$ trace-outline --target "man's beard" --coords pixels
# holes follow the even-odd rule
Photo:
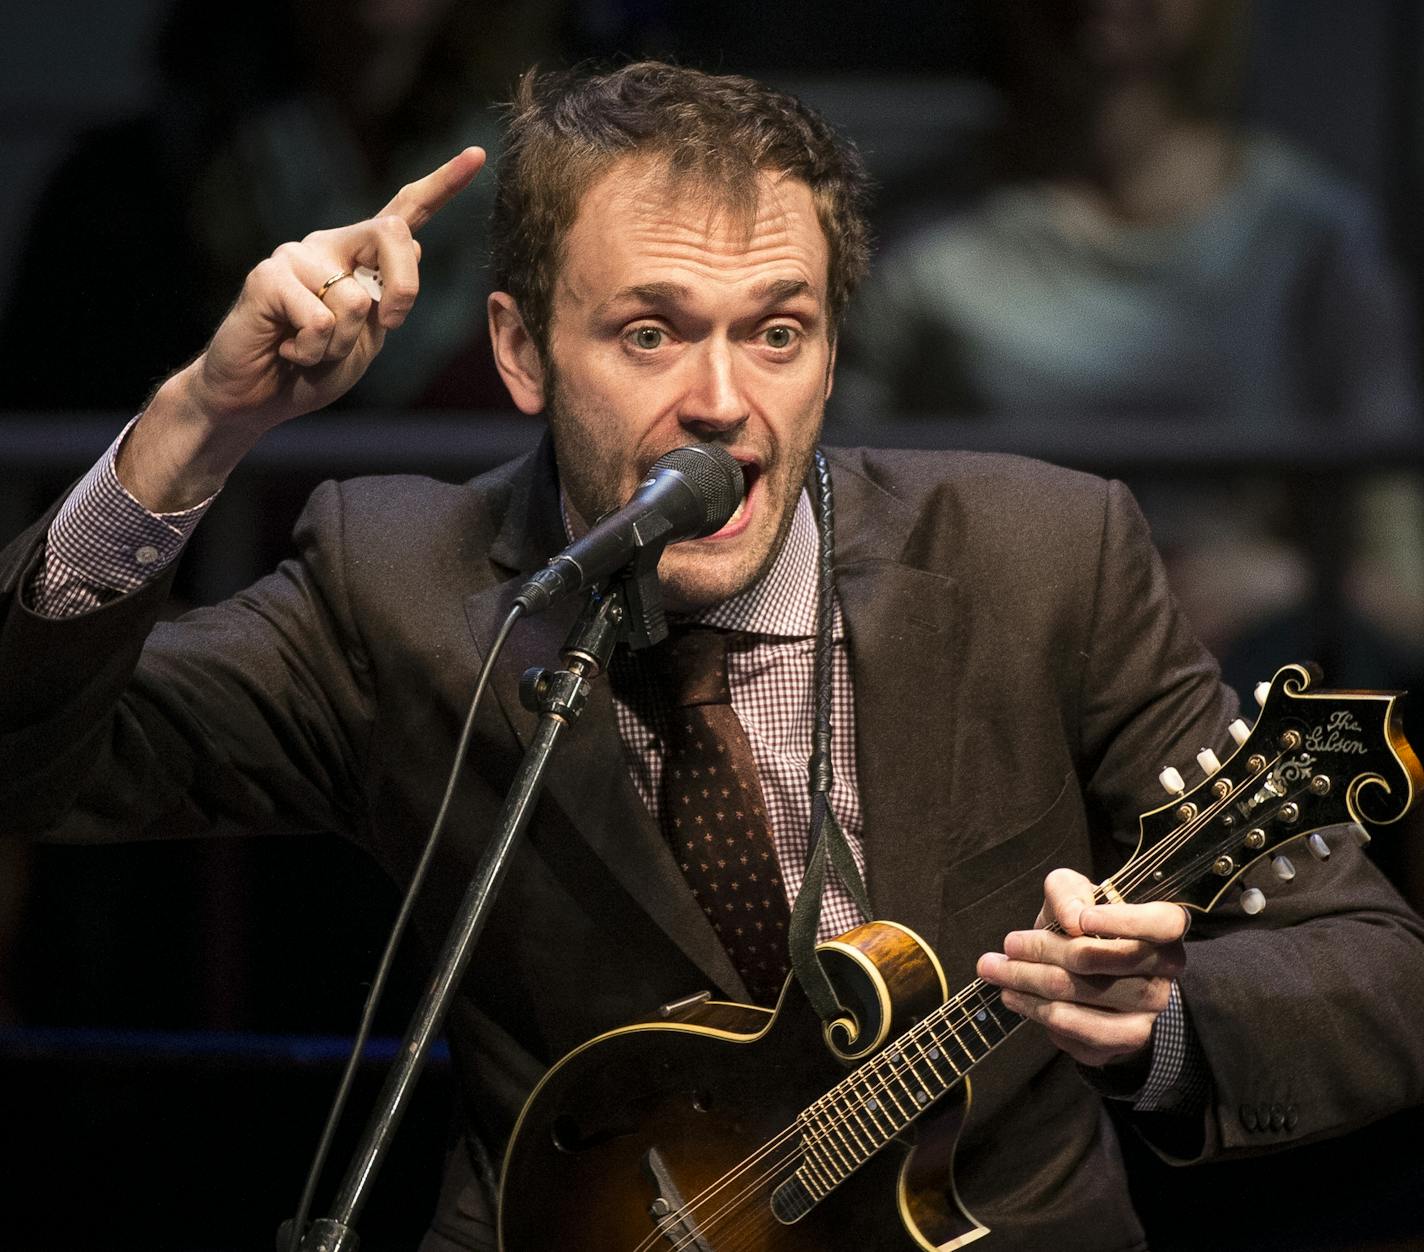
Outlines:
[[[546,374],[546,416],[554,442],[560,488],[567,504],[572,507],[583,526],[591,526],[601,517],[626,503],[622,488],[620,452],[600,443],[593,433],[595,423],[583,422],[573,415],[567,403],[558,375],[550,362]]]
[[[659,572],[670,611],[683,611],[711,606],[733,596],[761,579],[776,561],[793,521],[796,503],[807,474],[815,444],[815,438],[791,450],[759,449],[764,459],[760,478],[761,494],[752,523],[760,530],[769,509],[777,512],[775,531],[765,549],[754,548],[737,561],[725,565],[709,554],[701,560],[675,545],[660,563]],[[624,450],[603,445],[594,435],[599,423],[581,419],[572,412],[553,369],[548,370],[546,414],[554,441],[561,491],[585,527],[626,503],[627,488],[623,487]],[[636,465],[633,487],[646,475],[651,463]]]

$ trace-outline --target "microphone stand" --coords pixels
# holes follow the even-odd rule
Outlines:
[[[567,668],[555,672],[535,667],[524,674],[520,686],[521,703],[541,718],[507,796],[497,831],[460,906],[430,984],[407,1031],[397,1059],[335,1199],[331,1216],[314,1221],[302,1238],[301,1252],[354,1252],[360,1245],[354,1226],[373,1179],[386,1154],[464,972],[504,876],[510,852],[530,820],[552,752],[564,729],[576,721],[586,702],[591,681],[606,669],[616,643],[631,634],[635,646],[666,636],[655,576],[657,553],[644,552],[608,591],[594,590],[561,651]],[[637,611],[628,612],[629,591]]]

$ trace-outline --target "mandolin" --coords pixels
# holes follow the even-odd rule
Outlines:
[[[951,995],[937,957],[911,930],[893,923],[871,921],[817,948],[845,1014],[824,1025],[790,978],[774,1010],[695,997],[658,1017],[596,1037],[554,1065],[531,1095],[511,1136],[500,1183],[499,1236],[502,1252],[538,1252],[555,1247],[591,1252],[855,1252],[871,1247],[948,1252],[990,1233],[960,1204],[952,1183],[955,1144],[970,1102],[969,1072],[1023,1023],[980,978]],[[1161,777],[1174,799],[1142,816],[1134,856],[1095,890],[1097,903],[1168,900],[1202,913],[1215,908],[1250,868],[1269,856],[1283,879],[1295,873],[1282,847],[1302,840],[1316,857],[1329,857],[1324,829],[1344,826],[1363,843],[1364,823],[1387,824],[1401,819],[1424,783],[1424,772],[1396,721],[1398,693],[1322,690],[1314,668],[1292,664],[1257,692],[1263,708],[1253,728],[1238,720],[1229,728],[1236,747],[1224,764],[1205,750],[1198,759],[1207,777],[1190,791],[1170,768]],[[1265,904],[1258,888],[1238,897],[1248,915]]]

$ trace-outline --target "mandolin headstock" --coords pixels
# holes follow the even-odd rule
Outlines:
[[[1424,788],[1424,771],[1401,730],[1397,709],[1400,692],[1319,689],[1316,667],[1295,663],[1279,670],[1269,685],[1257,690],[1262,709],[1252,728],[1239,721],[1230,728],[1236,748],[1223,763],[1205,748],[1197,760],[1206,776],[1189,790],[1174,769],[1163,769],[1162,781],[1175,798],[1140,817],[1141,839],[1137,853],[1107,884],[1107,896],[1130,902],[1166,899],[1203,912],[1213,908],[1250,867],[1270,856],[1280,878],[1294,876],[1285,846],[1303,842],[1318,858],[1330,855],[1320,831],[1333,826],[1351,826],[1360,842],[1368,841],[1365,825],[1386,825],[1401,819]],[[1254,888],[1242,897],[1248,912],[1259,911],[1265,900]]]

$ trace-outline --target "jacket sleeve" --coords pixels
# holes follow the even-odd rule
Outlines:
[[[1210,1070],[1215,1089],[1202,1125],[1185,1134],[1158,1118],[1140,1119],[1157,1147],[1171,1159],[1251,1152],[1344,1131],[1424,1099],[1424,1036],[1412,1007],[1424,1002],[1424,924],[1348,837],[1330,841],[1335,852],[1325,864],[1298,855],[1295,881],[1268,886],[1265,913],[1248,918],[1234,901],[1195,918],[1180,986],[1187,1013]],[[1163,765],[1176,764],[1189,777],[1195,751],[1209,745],[1228,757],[1225,729],[1236,704],[1172,600],[1142,517],[1124,488],[1108,487],[1093,625],[1083,666],[1082,749],[1092,800],[1119,832],[1133,824],[1132,815],[1163,803],[1152,779]]]
[[[361,643],[349,616],[343,559],[341,488],[327,483],[314,494],[295,531],[299,555],[239,596],[171,623],[157,623],[171,575],[86,613],[56,621],[29,610],[22,594],[42,553],[49,518],[43,519],[0,555],[0,805],[5,832],[78,840],[167,837],[240,830],[251,832],[348,830],[359,821],[361,764],[370,718]]]

